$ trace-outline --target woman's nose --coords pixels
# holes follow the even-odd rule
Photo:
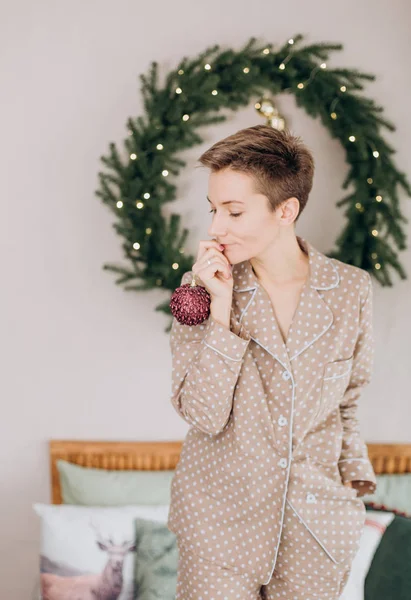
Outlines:
[[[222,229],[218,230],[218,229],[214,227],[210,227],[208,230],[208,234],[211,238],[215,238],[219,240],[223,240],[226,239],[227,233],[221,230]]]
[[[226,229],[221,226],[217,221],[215,218],[208,229],[208,232],[207,232],[210,237],[215,237],[221,239],[225,239],[226,235]]]

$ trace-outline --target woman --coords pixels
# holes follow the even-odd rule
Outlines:
[[[376,478],[357,424],[357,404],[364,386],[370,381],[373,360],[372,281],[367,271],[328,257],[295,233],[295,224],[308,200],[314,169],[312,155],[299,138],[264,125],[244,129],[214,145],[200,157],[200,163],[210,169],[208,200],[213,217],[208,233],[214,239],[202,242],[193,269],[182,276],[182,283],[190,283],[192,272],[212,295],[209,320],[197,326],[184,326],[173,320],[171,339],[173,374],[171,402],[181,417],[190,425],[172,483],[168,528],[177,535],[179,553],[177,600],[240,599],[337,600],[346,583],[364,525],[365,509],[361,496],[375,492]]]

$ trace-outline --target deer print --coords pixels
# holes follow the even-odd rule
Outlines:
[[[103,571],[99,574],[85,574],[73,576],[64,576],[53,573],[41,573],[42,600],[117,600],[122,590],[123,584],[123,566],[126,553],[135,551],[136,547],[134,542],[128,540],[116,545],[111,538],[103,539],[92,520],[90,524],[96,534],[96,542],[99,548],[109,554]]]

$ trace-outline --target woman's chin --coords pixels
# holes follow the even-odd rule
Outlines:
[[[244,261],[249,259],[249,256],[244,254],[244,249],[239,247],[241,246],[237,243],[235,243],[225,247],[223,251],[223,255],[227,258],[231,265],[239,264]]]

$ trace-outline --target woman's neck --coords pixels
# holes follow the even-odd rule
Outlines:
[[[309,259],[308,255],[300,245],[296,236],[276,242],[271,246],[261,255],[257,256],[250,260],[255,275],[262,284],[273,285],[273,286],[294,283],[306,279],[309,272]]]

